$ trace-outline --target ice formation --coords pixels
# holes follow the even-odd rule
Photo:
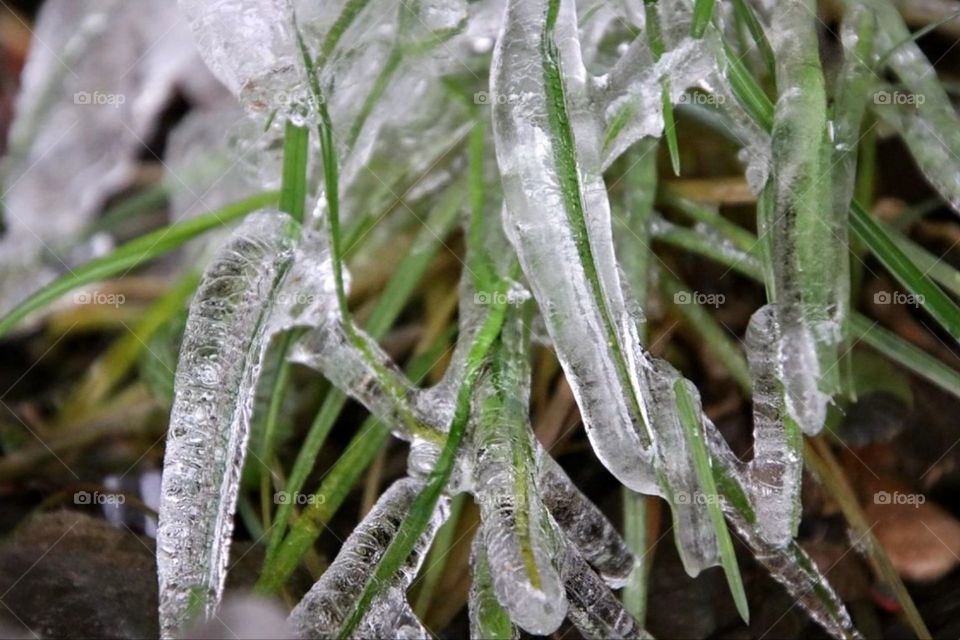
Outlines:
[[[832,635],[856,635],[842,604],[794,540],[799,512],[800,429],[816,432],[833,386],[816,379],[838,344],[843,320],[843,287],[820,287],[814,300],[799,295],[809,257],[796,247],[825,230],[809,227],[822,192],[807,197],[805,179],[831,151],[824,121],[801,121],[805,107],[822,92],[804,96],[794,67],[784,69],[772,139],[800,141],[772,154],[770,138],[726,87],[723,30],[712,26],[702,39],[689,37],[690,6],[670,0],[645,13],[631,3],[519,0],[476,2],[424,0],[387,7],[373,0],[316,3],[297,0],[180,0],[204,59],[250,113],[271,123],[266,141],[275,147],[278,122],[317,125],[331,134],[344,215],[361,225],[368,206],[405,179],[400,163],[436,171],[413,192],[426,195],[447,188],[464,169],[457,147],[476,112],[492,113],[495,154],[504,196],[483,194],[466,231],[469,253],[461,282],[458,346],[442,382],[428,389],[414,384],[369,334],[356,325],[338,297],[327,197],[315,179],[317,211],[303,228],[278,213],[260,213],[243,225],[212,260],[192,308],[182,351],[168,443],[158,544],[163,634],[174,636],[196,607],[209,617],[220,599],[255,384],[270,337],[296,327],[306,330],[291,349],[290,360],[315,369],[411,445],[408,476],[389,487],[289,619],[301,637],[428,636],[405,597],[454,494],[469,491],[478,502],[482,523],[472,549],[471,632],[481,637],[515,637],[519,630],[550,635],[567,617],[587,637],[648,637],[611,591],[628,582],[636,561],[615,528],[534,440],[528,416],[530,324],[542,321],[579,406],[592,447],[603,464],[628,488],[669,501],[681,559],[691,575],[722,562],[729,539],[719,508],[758,557]],[[642,349],[638,328],[644,321],[616,257],[604,170],[629,148],[664,134],[664,86],[668,101],[681,104],[691,92],[708,93],[748,156],[750,187],[763,192],[776,252],[790,258],[772,271],[774,300],[754,315],[747,335],[755,398],[755,455],[750,463],[739,462],[699,406],[697,390],[672,367]],[[802,7],[772,7],[772,45],[796,65],[814,29]],[[418,522],[413,505],[439,504],[422,525],[394,576],[382,581],[377,572],[399,534]],[[489,65],[489,79],[469,106],[450,100],[448,79]],[[624,35],[623,20],[643,30],[653,18],[662,25],[664,50],[653,55],[645,33]],[[369,168],[409,150],[405,163],[385,162],[383,179]],[[623,39],[613,56],[602,43],[611,30]],[[733,246],[717,245],[754,266],[754,257]],[[275,169],[262,161],[254,175],[261,179]],[[318,92],[307,86],[311,67],[317,73]]]

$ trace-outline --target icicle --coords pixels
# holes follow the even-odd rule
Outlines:
[[[638,339],[623,300],[612,244],[609,207],[599,167],[600,127],[581,106],[575,107],[576,137],[572,132],[563,98],[578,91],[557,85],[560,72],[556,53],[540,55],[554,47],[545,37],[562,44],[563,71],[567,82],[586,79],[576,51],[576,34],[569,2],[562,2],[556,36],[542,24],[549,8],[544,0],[520,2],[509,2],[491,73],[493,94],[512,98],[494,106],[494,132],[507,209],[506,232],[517,252],[577,401],[582,409],[586,431],[601,461],[627,486],[650,493],[658,493],[656,477],[652,472],[652,435],[641,411],[635,371]],[[571,140],[586,148],[579,168]]]
[[[338,631],[407,513],[417,494],[424,486],[423,481],[407,478],[395,482],[380,498],[374,507],[345,541],[338,556],[323,575],[290,614],[289,621],[299,638],[335,637]],[[442,498],[427,528],[410,557],[379,600],[374,603],[355,633],[355,637],[382,637],[391,624],[399,625],[386,634],[394,637],[399,631],[405,637],[420,637],[422,626],[414,623],[415,618],[411,618],[404,593],[415,577],[436,532],[448,516],[449,500]]]
[[[556,630],[566,614],[566,604],[558,572],[553,563],[558,551],[560,536],[543,504],[537,487],[533,440],[527,417],[529,378],[526,350],[520,348],[520,317],[515,317],[506,321],[490,379],[479,390],[475,402],[480,413],[474,427],[474,437],[476,480],[475,493],[484,525],[482,531],[496,594],[514,622],[532,634],[547,635]]]
[[[512,623],[507,613],[499,603],[495,594],[485,547],[486,543],[482,524],[474,539],[470,561],[472,579],[468,599],[471,638],[497,640],[514,640],[519,638],[519,633]]]
[[[293,9],[290,0],[179,0],[179,6],[189,23],[201,55],[215,76],[237,96],[246,108],[254,112],[287,111],[297,99],[305,99],[305,89],[301,87],[299,97],[293,94],[300,80],[295,32],[293,28]]]
[[[634,638],[651,638],[598,576],[590,568],[576,548],[572,545],[567,545],[563,560],[563,578],[569,603],[569,618],[585,638],[593,639]]]
[[[769,232],[774,281],[770,297],[777,305],[781,335],[781,354],[790,414],[807,434],[816,434],[822,429],[830,396],[839,390],[837,363],[849,285],[849,258],[846,240],[847,225],[832,220],[823,213],[830,210],[830,144],[826,137],[826,99],[817,46],[815,4],[806,0],[777,4],[770,42],[777,54],[778,97],[773,128],[773,174],[767,188],[772,207],[762,225]]]
[[[752,316],[746,334],[746,349],[749,361],[752,384],[754,431],[754,458],[749,467],[748,485],[757,516],[757,526],[760,537],[773,546],[782,547],[790,543],[797,532],[800,518],[800,494],[802,475],[802,437],[796,424],[787,412],[784,399],[783,372],[778,353],[780,341],[776,318],[777,312],[772,304],[763,307]]]
[[[543,493],[543,500],[552,517],[563,530],[566,537],[612,588],[624,587],[636,561],[623,539],[606,517],[573,483],[558,464],[543,450],[537,453],[540,461],[539,485]]]
[[[299,226],[290,216],[277,212],[264,212],[250,216],[220,251],[207,269],[191,306],[176,373],[175,394],[166,447],[157,546],[161,631],[164,637],[172,636],[197,613],[209,617],[215,610],[222,593],[233,526],[233,516],[248,435],[253,396],[265,345],[269,343],[267,316],[293,258]]]

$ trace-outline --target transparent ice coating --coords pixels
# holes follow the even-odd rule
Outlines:
[[[556,523],[561,527],[567,540],[576,547],[580,553],[611,587],[619,588],[624,586],[635,564],[635,558],[623,539],[609,520],[573,483],[560,466],[545,451],[538,451],[540,470],[539,483],[545,505]]]
[[[493,109],[496,149],[507,209],[504,225],[542,312],[549,333],[583,415],[585,428],[598,457],[626,486],[649,493],[659,493],[652,467],[652,435],[638,408],[640,403],[634,349],[639,342],[635,327],[626,310],[613,253],[609,208],[599,162],[600,129],[583,107],[574,107],[571,121],[587,121],[575,134],[582,164],[569,168],[574,150],[553,138],[550,128],[541,46],[547,5],[542,1],[520,2],[508,2],[502,32],[496,48],[491,75],[491,93],[508,97]],[[576,52],[576,37],[570,2],[562,2],[555,40],[562,45],[563,68],[569,83],[586,80]],[[583,212],[589,236],[570,225],[569,199]],[[556,155],[566,153],[566,167],[559,164]],[[565,95],[577,95],[577,87],[569,87]],[[576,192],[565,200],[564,190]],[[590,254],[585,265],[582,254]]]
[[[293,24],[293,7],[290,0],[179,0],[179,6],[191,29],[201,56],[215,76],[250,110],[256,112],[268,112],[290,106],[288,101],[301,76],[298,66],[299,57]]]
[[[777,313],[772,304],[759,309],[751,318],[745,340],[752,384],[753,409],[754,457],[749,466],[747,485],[755,508],[759,535],[769,544],[782,547],[790,543],[796,535],[800,518],[800,494],[802,474],[801,434],[789,415],[785,404],[782,366],[778,352],[780,337],[777,324]]]
[[[335,637],[399,528],[415,498],[425,484],[419,480],[407,478],[397,481],[382,495],[373,508],[346,540],[334,561],[290,614],[289,621],[299,638],[320,638]],[[408,559],[373,605],[355,632],[354,637],[393,637],[399,632],[405,637],[423,637],[409,610],[404,593],[416,576],[434,536],[449,514],[449,499],[442,497],[425,530]],[[384,634],[391,623],[398,626]]]
[[[512,639],[519,638],[519,632],[511,621],[507,613],[499,602],[495,593],[489,564],[486,554],[486,542],[482,527],[477,531],[472,546],[470,563],[471,569],[471,583],[468,599],[468,606],[471,638],[499,639]]]
[[[290,216],[277,212],[261,212],[248,217],[209,264],[191,305],[176,373],[174,401],[167,436],[157,542],[161,634],[171,638],[194,615],[212,616],[222,595],[233,528],[233,519],[252,411],[252,401],[265,347],[269,342],[267,314],[293,258],[299,226]]]
[[[474,425],[473,445],[476,452],[476,483],[474,491],[484,525],[482,530],[496,594],[514,622],[532,634],[548,635],[558,628],[566,613],[566,604],[558,570],[553,561],[558,555],[560,536],[543,504],[537,487],[533,440],[527,417],[529,374],[526,351],[516,349],[522,329],[519,316],[506,320],[494,368],[478,392],[479,416]]]
[[[0,165],[2,182],[4,234],[0,244],[0,314],[5,313],[15,304],[60,273],[89,258],[91,247],[79,238],[108,197],[126,185],[132,177],[138,156],[179,83],[204,84],[209,74],[198,61],[185,26],[164,0],[144,0],[134,3],[111,0],[53,0],[44,4],[39,14],[15,106],[16,116],[11,126],[7,154]]]
[[[849,261],[845,222],[833,220],[830,196],[830,152],[826,137],[825,94],[817,50],[815,7],[812,2],[779,3],[774,12],[770,41],[778,59],[778,94],[773,129],[772,175],[768,185],[770,210],[762,216],[764,231],[769,233],[773,279],[771,297],[776,303],[781,335],[781,358],[787,394],[787,410],[805,433],[816,434],[822,429],[830,396],[838,390],[837,362],[849,289]]]
[[[585,638],[651,638],[608,587],[600,577],[595,574],[574,545],[567,545],[562,560],[562,573],[569,605],[569,618]]]

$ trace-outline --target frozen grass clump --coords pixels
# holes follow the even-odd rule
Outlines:
[[[289,622],[301,637],[429,637],[407,596],[429,550],[449,543],[442,527],[462,494],[477,501],[481,523],[472,546],[469,626],[478,638],[552,634],[567,618],[586,637],[647,637],[641,613],[646,588],[638,549],[583,495],[534,436],[530,416],[532,343],[543,343],[554,354],[575,399],[594,455],[631,495],[660,496],[669,505],[679,557],[690,576],[720,565],[741,618],[751,615],[733,544],[735,534],[810,615],[834,638],[859,637],[843,604],[797,541],[805,457],[822,480],[830,471],[803,443],[824,428],[828,407],[851,393],[843,355],[867,321],[851,307],[850,238],[856,238],[954,339],[960,338],[960,310],[934,280],[949,281],[951,274],[924,268],[904,238],[870,216],[855,198],[859,134],[870,112],[904,136],[922,171],[947,202],[957,208],[956,112],[897,13],[885,3],[848,2],[834,84],[821,61],[814,1],[601,3],[566,0],[419,0],[392,4],[369,0],[317,3],[288,0],[180,0],[202,58],[240,105],[217,103],[198,120],[202,131],[219,131],[211,162],[243,154],[243,171],[230,169],[228,186],[255,194],[206,216],[184,197],[174,224],[89,263],[28,298],[0,323],[2,332],[68,290],[127,270],[237,218],[245,221],[201,252],[210,256],[193,298],[180,351],[165,458],[158,542],[161,629],[173,638],[196,619],[213,617],[220,603],[245,464],[257,466],[266,556],[257,589],[266,594],[282,590],[363,471],[391,435],[411,443],[407,476],[392,484],[344,543],[336,559],[292,612]],[[654,239],[724,264],[766,287],[767,303],[754,311],[741,350],[698,305],[687,311],[753,402],[753,455],[740,461],[702,409],[699,390],[679,370],[644,347],[653,280],[678,295],[681,286],[649,249]],[[757,198],[757,235],[694,203],[666,195],[697,224],[681,227],[655,212],[657,148],[662,140],[674,171],[681,172],[678,113],[720,131],[738,145],[747,182]],[[446,343],[438,334],[403,363],[380,342],[405,308],[431,262],[459,226],[464,242],[455,347],[445,375],[433,386],[420,382]],[[281,469],[275,445],[292,363],[318,371],[331,385],[291,467]],[[389,247],[392,231],[412,222],[423,225],[371,309],[353,309],[347,261],[368,259]],[[371,414],[303,508],[268,501],[275,491],[300,496],[330,431],[349,398]],[[891,334],[869,344],[895,361],[955,394],[958,377]],[[886,69],[928,102],[913,110],[871,100]],[[187,121],[174,137],[170,164],[195,167],[204,154]],[[891,581],[915,631],[925,630],[896,576]],[[628,507],[624,535],[633,542],[647,523]],[[610,171],[629,162],[621,189],[608,188]],[[883,551],[867,535],[864,548],[883,567]],[[227,190],[222,184],[211,196],[220,205]]]

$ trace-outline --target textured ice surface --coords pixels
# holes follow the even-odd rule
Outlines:
[[[576,152],[555,139],[549,122],[547,89],[541,56],[545,2],[509,2],[491,73],[492,93],[510,98],[493,107],[497,155],[507,208],[506,231],[516,250],[583,416],[585,428],[598,457],[623,482],[634,489],[657,494],[657,483],[652,471],[651,434],[638,408],[638,380],[623,361],[634,357],[634,348],[639,342],[633,322],[626,311],[613,253],[609,208],[600,170],[600,124],[575,106],[572,118],[583,120],[583,132],[575,138],[583,148],[581,168],[563,164]],[[562,55],[566,77],[584,81],[585,72],[577,58],[570,3],[563,2],[556,40],[567,45]],[[582,212],[589,231],[589,239],[570,226],[571,207]],[[570,86],[566,95],[576,95],[579,88]],[[584,252],[590,253],[587,266],[582,261]],[[586,97],[582,85],[578,95]],[[557,154],[567,155],[559,162]]]
[[[504,328],[501,365],[495,367],[478,394],[479,415],[474,428],[474,446],[476,450],[476,486],[474,490],[484,525],[482,532],[497,598],[510,613],[512,620],[529,632],[538,635],[547,635],[556,630],[566,614],[566,602],[555,561],[561,539],[543,503],[536,482],[536,465],[532,435],[527,418],[529,375],[526,351],[516,349],[519,335],[523,330],[518,319],[508,319]]]
[[[745,341],[749,362],[752,384],[754,431],[754,458],[750,464],[748,485],[757,516],[757,525],[760,536],[773,546],[785,546],[793,539],[799,526],[801,477],[802,473],[801,435],[788,414],[785,403],[782,366],[778,352],[780,341],[776,318],[777,314],[773,305],[766,305],[754,314],[748,327]]]
[[[558,464],[545,452],[539,452],[540,475],[539,482],[545,504],[553,518],[562,529],[567,538],[611,587],[618,588],[624,586],[635,564],[635,559],[621,536],[602,512],[576,487]]]
[[[569,603],[569,618],[586,638],[651,638],[647,634],[608,587],[591,569],[574,545],[567,545],[563,558],[563,578]]]
[[[233,517],[249,429],[255,385],[268,339],[267,315],[293,257],[298,225],[288,215],[277,212],[263,212],[250,216],[220,250],[207,269],[191,305],[176,374],[174,401],[167,438],[157,546],[161,629],[164,636],[171,636],[194,615],[210,616],[215,610],[222,593],[233,526]]]
[[[33,41],[22,77],[6,156],[2,163],[4,235],[0,241],[0,314],[56,275],[89,258],[90,248],[78,245],[78,237],[107,198],[131,179],[137,158],[179,83],[201,88],[212,81],[195,54],[186,25],[164,0],[144,0],[134,3],[111,0],[55,0],[45,3],[37,20]]]
[[[180,0],[179,5],[193,32],[197,48],[210,69],[248,109],[259,113],[286,108],[294,97],[292,92],[300,76],[297,65],[298,54],[293,23],[293,8],[290,0]]]
[[[470,638],[504,639],[519,637],[519,633],[512,623],[507,612],[499,602],[494,591],[489,562],[486,555],[486,539],[481,526],[476,535],[473,543],[470,563],[471,567],[471,585],[468,597],[468,604],[470,623]]]
[[[336,559],[291,613],[289,621],[299,638],[335,637],[400,526],[417,494],[424,486],[422,481],[407,478],[396,482],[381,496],[374,507],[345,541]],[[410,611],[404,593],[415,577],[434,536],[449,514],[449,500],[443,498],[434,513],[426,530],[401,570],[373,605],[355,632],[353,637],[423,637],[422,628]]]

